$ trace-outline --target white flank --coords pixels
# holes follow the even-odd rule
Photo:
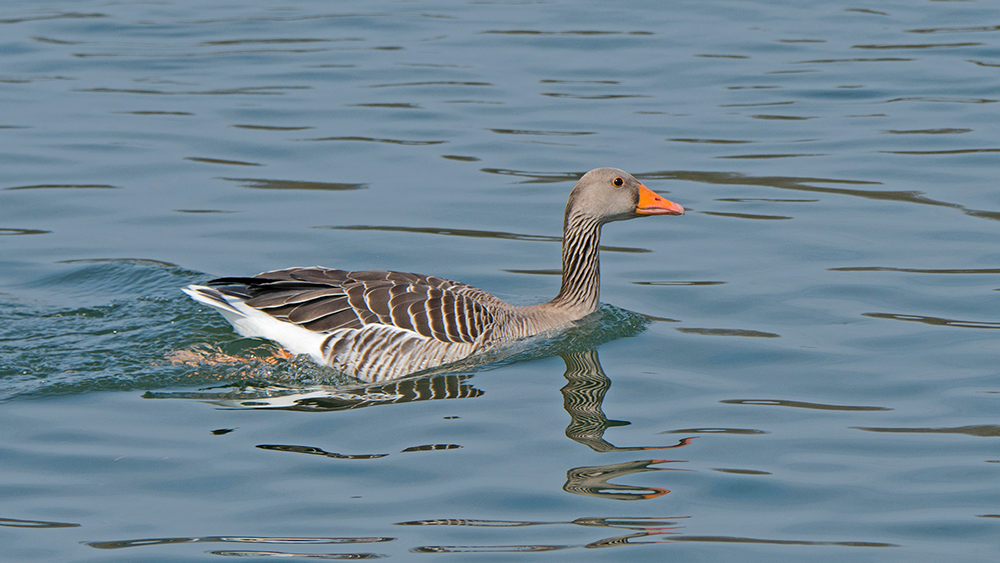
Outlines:
[[[212,307],[231,323],[237,332],[246,337],[259,337],[269,339],[278,343],[291,353],[309,355],[316,363],[325,364],[325,359],[321,351],[321,344],[330,335],[311,331],[294,324],[278,320],[266,313],[248,306],[240,298],[223,294],[213,288],[197,285],[191,285],[181,290],[197,301]]]

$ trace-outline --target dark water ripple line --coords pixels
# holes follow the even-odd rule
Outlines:
[[[195,116],[196,114],[190,112],[176,111],[157,111],[150,110],[146,111],[129,111],[111,112],[115,114],[140,115],[173,116]]]
[[[227,211],[220,209],[172,209],[173,212],[178,213],[240,213],[237,211]]]
[[[272,190],[308,190],[331,191],[346,191],[367,189],[369,185],[365,183],[338,183],[283,180],[267,179],[245,178],[219,178],[224,180],[239,183],[245,188]]]
[[[66,80],[77,80],[73,78],[61,76],[46,76],[42,75],[26,76],[13,76],[7,75],[5,76],[0,76],[0,83],[17,84],[29,84],[35,82]],[[28,126],[3,126],[2,129],[28,129]]]
[[[122,187],[104,184],[39,184],[35,185],[18,186],[3,188],[8,191],[21,190],[50,189],[122,189]]]
[[[993,220],[1000,220],[1000,212],[971,209],[959,204],[932,199],[924,196],[922,192],[914,191],[885,191],[822,187],[811,184],[882,185],[882,182],[858,180],[828,179],[809,177],[752,176],[731,172],[693,171],[662,171],[634,175],[641,179],[682,180],[719,185],[752,185],[765,186],[788,190],[844,195],[869,199],[901,202],[936,206],[957,209],[969,216]]]
[[[886,100],[880,103],[892,103],[912,101],[938,103],[958,103],[975,104],[996,103],[1000,101],[996,99],[978,98],[941,97],[919,96],[906,96]]]
[[[656,35],[652,32],[644,31],[619,31],[597,30],[579,30],[557,31],[548,31],[525,29],[515,29],[513,30],[488,30],[477,32],[481,34],[518,35],[541,36],[602,36],[625,35],[634,35],[645,36]]]
[[[725,59],[749,59],[752,57],[746,55],[726,54],[695,54],[691,56],[702,58]]]
[[[153,95],[284,95],[284,90],[303,90],[312,89],[312,86],[261,86],[257,87],[249,87],[195,91],[180,91],[174,92],[161,90],[109,88],[103,87],[71,90],[75,92],[94,93],[123,93]]]
[[[883,130],[882,133],[889,134],[962,134],[972,132],[974,129],[956,128],[941,128],[939,129],[907,130]]]
[[[403,87],[426,86],[470,86],[479,87],[494,86],[494,84],[488,82],[466,81],[421,81],[419,82],[411,82],[389,83],[376,84],[366,86],[369,88],[382,88]]]
[[[790,62],[789,64],[820,64],[843,63],[874,62],[908,62],[916,60],[912,58],[892,57],[879,57],[875,58],[854,58],[832,59],[820,59],[797,61]]]
[[[450,141],[444,140],[433,140],[429,141],[411,140],[403,140],[384,138],[377,138],[357,136],[335,136],[333,137],[294,139],[296,141],[303,141],[326,142],[330,141],[353,142],[371,142],[392,144],[413,146],[436,145],[448,143]]]
[[[795,116],[781,115],[759,114],[757,115],[750,115],[749,117],[753,119],[766,120],[778,120],[801,121],[818,118],[820,116]]]
[[[751,330],[739,329],[703,328],[676,328],[677,331],[688,334],[694,334],[708,336],[728,336],[758,338],[780,338],[779,334]]]
[[[25,528],[57,528],[80,527],[81,525],[77,523],[70,523],[47,521],[0,518],[0,526],[6,527]]]
[[[612,100],[634,98],[650,98],[653,96],[634,94],[612,94],[590,95],[563,93],[541,93],[540,95],[548,97],[587,100]]]
[[[429,445],[412,446],[401,450],[401,453],[416,452],[450,450],[463,448],[463,446],[455,444],[427,444]]]
[[[691,516],[651,516],[653,517],[583,517],[570,521],[516,521],[469,519],[438,519],[401,522],[393,524],[399,526],[448,526],[471,527],[504,528],[555,525],[575,525],[587,527],[651,531],[658,530],[673,529],[679,521]]]
[[[179,25],[195,25],[225,23],[266,22],[291,22],[324,19],[359,18],[393,18],[422,17],[440,19],[451,19],[452,16],[431,14],[424,14],[408,12],[397,13],[393,12],[347,12],[345,13],[333,13],[287,16],[270,15],[266,16],[247,16],[198,20],[178,21]]]
[[[123,265],[146,266],[153,266],[151,267],[162,266],[168,268],[182,269],[179,265],[161,260],[134,258],[94,258],[90,259],[77,259],[63,260],[56,263],[63,264],[108,264]]]
[[[725,468],[709,468],[713,471],[730,474],[744,475],[759,476],[772,475],[772,473],[767,471],[747,469]]]
[[[212,158],[202,157],[184,157],[184,160],[186,160],[203,163],[224,165],[237,166],[264,166],[263,164],[250,162]]]
[[[556,136],[571,136],[592,135],[596,134],[595,132],[577,131],[556,131],[534,130],[499,129],[491,129],[493,128],[485,130],[500,134],[523,135]]]
[[[346,107],[362,107],[377,108],[400,109],[424,109],[420,105],[412,103],[359,103],[357,104],[350,104]]]
[[[874,318],[904,321],[911,322],[916,322],[936,326],[943,326],[964,328],[987,329],[1000,329],[1000,322],[982,321],[972,321],[941,318],[937,317],[906,314],[882,313],[870,312],[872,313],[862,313],[862,316]]]
[[[557,551],[576,547],[593,548],[618,547],[629,545],[641,545],[657,543],[691,542],[757,544],[793,546],[832,546],[874,548],[901,547],[896,544],[879,542],[791,540],[765,539],[729,536],[686,536],[682,534],[661,531],[632,534],[590,543],[584,546],[562,545],[452,545],[423,546],[411,549],[414,553],[516,553]],[[657,540],[631,541],[658,536]]]
[[[10,236],[31,235],[50,234],[52,231],[36,229],[7,228],[0,228],[0,236]]]
[[[724,281],[635,281],[630,283],[635,285],[654,286],[703,286],[720,285],[728,283]]]
[[[264,39],[257,38],[251,39],[238,39],[224,40],[202,41],[198,45],[211,46],[235,45],[252,44],[285,44],[306,43],[352,41],[364,41],[363,38],[273,38]]]
[[[962,43],[949,43],[927,44],[882,44],[854,45],[850,47],[856,49],[877,50],[900,49],[923,49],[950,48],[980,46],[986,45],[984,43],[974,42],[964,42]]]
[[[904,30],[904,32],[911,33],[970,33],[987,32],[1000,31],[1000,25],[993,25],[991,26],[979,26],[957,27],[950,27],[928,28],[914,29]]]
[[[716,107],[722,108],[752,107],[784,106],[797,104],[793,101],[782,101],[778,102],[749,103],[729,104],[721,104]]]
[[[695,143],[718,144],[746,144],[755,143],[759,141],[737,140],[715,139],[680,138],[671,138],[665,140],[673,142]]]
[[[274,53],[280,54],[285,53],[299,54],[329,52],[328,51],[388,49],[384,47],[344,48],[326,47],[328,48],[283,48],[235,49],[211,51],[185,52],[159,52],[147,53],[125,52],[81,52],[71,53],[71,56],[84,59],[103,58],[152,59],[185,59],[208,58],[214,59],[219,57],[235,55],[252,55]]]
[[[577,182],[584,172],[553,172],[549,173],[541,172],[532,172],[508,169],[490,168],[484,168],[479,170],[485,173],[506,176],[520,177],[529,179],[522,182],[523,184],[538,183],[548,183]]]
[[[557,236],[521,234],[497,231],[424,227],[381,226],[361,225],[351,226],[318,226],[313,228],[326,229],[368,231],[401,232],[465,237],[544,242],[562,242],[562,237]],[[653,251],[644,248],[607,246],[602,245],[599,247],[602,251],[632,253],[648,253]]]
[[[611,85],[617,85],[622,83],[621,81],[613,80],[574,80],[552,79],[540,79],[538,83],[545,84],[588,84]]]
[[[0,19],[0,24],[13,24],[25,22],[60,19],[83,19],[106,18],[110,17],[109,15],[102,13],[63,12],[63,13],[15,18]]]
[[[755,429],[733,428],[693,428],[689,429],[680,429],[661,432],[660,434],[677,433],[683,434],[698,433],[725,434],[744,435],[755,435],[768,434],[769,432]]]
[[[234,124],[229,127],[253,130],[280,131],[295,131],[311,129],[315,127],[309,126],[269,126],[261,125],[239,124]]]
[[[256,558],[265,557],[306,559],[333,560],[360,560],[377,559],[387,557],[385,554],[369,553],[347,553],[343,554],[333,553],[322,554],[310,553],[299,553],[276,551],[248,550],[213,550],[206,552],[207,554],[232,557],[252,557]]]
[[[927,428],[920,428],[904,427],[900,428],[880,427],[850,427],[856,429],[870,432],[893,433],[913,433],[946,434],[960,434],[978,437],[1000,437],[1000,425],[971,425],[959,427]]]
[[[966,154],[989,153],[1000,153],[1000,148],[984,148],[982,149],[963,149],[941,150],[930,150],[892,151],[876,151],[883,154],[914,155],[924,156],[931,155],[955,155]]]
[[[535,275],[562,276],[562,270],[558,268],[553,268],[551,269],[503,269],[502,271],[514,274]]]
[[[797,401],[770,399],[732,399],[730,400],[721,400],[720,403],[727,404],[775,406],[820,410],[841,411],[889,411],[893,410],[892,408],[873,406],[863,406],[837,405]]]
[[[842,11],[851,12],[883,16],[889,16],[889,13],[870,9],[858,8],[847,8]]]
[[[222,536],[208,536],[204,537],[172,537],[150,538],[127,540],[103,541],[83,542],[87,546],[98,549],[116,549],[187,543],[234,543],[267,544],[316,545],[323,545],[336,544],[341,545],[379,543],[395,541],[397,538],[387,537],[289,537]]]
[[[927,269],[905,268],[870,266],[862,267],[846,267],[828,268],[827,271],[877,271],[910,273],[933,274],[1000,274],[1000,268],[970,269]]]
[[[787,158],[810,157],[814,157],[829,156],[824,153],[787,153],[785,154],[757,154],[739,155],[719,156],[713,157],[720,159],[772,159]]]
[[[717,198],[713,201],[741,203],[750,202],[761,202],[784,203],[815,203],[822,200],[816,199],[794,199],[772,198]]]
[[[569,549],[576,547],[572,545],[508,545],[476,546],[442,545],[435,546],[422,546],[413,548],[409,551],[416,553],[532,553],[545,552]]]
[[[769,215],[753,214],[739,213],[717,212],[703,211],[702,214],[714,216],[760,220],[788,220],[793,219],[793,217],[787,216]]]
[[[329,452],[317,447],[293,445],[263,444],[254,446],[259,449],[286,452],[308,454],[337,459],[362,460],[374,459],[386,457],[390,454],[344,454]]]
[[[842,541],[837,542],[825,541],[791,540],[780,540],[725,536],[689,536],[679,535],[666,538],[668,542],[699,542],[722,543],[762,544],[781,545],[810,546],[835,546],[881,548],[888,547],[901,547],[900,545],[888,543],[874,542]]]

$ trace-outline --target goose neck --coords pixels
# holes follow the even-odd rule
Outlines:
[[[564,227],[562,250],[562,281],[559,295],[550,303],[555,307],[566,310],[571,310],[583,317],[597,310],[599,306],[599,288],[600,284],[599,251],[601,224],[595,219],[580,215],[567,214]]]

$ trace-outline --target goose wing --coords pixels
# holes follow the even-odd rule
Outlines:
[[[447,343],[479,343],[489,331],[495,319],[490,307],[504,303],[496,297],[472,286],[433,276],[387,271],[350,271],[317,268],[294,268],[265,272],[249,278],[221,278],[207,282],[221,293],[240,298],[248,306],[266,313],[278,320],[296,325],[317,333],[328,333],[343,329],[358,329],[373,325],[383,325],[413,332],[423,337]]]

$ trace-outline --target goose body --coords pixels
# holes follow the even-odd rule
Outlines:
[[[315,361],[367,382],[385,381],[460,360],[471,355],[503,347],[518,340],[565,327],[599,309],[599,268],[598,251],[601,227],[608,222],[649,215],[684,214],[684,208],[657,195],[624,171],[601,167],[585,174],[571,192],[565,212],[562,255],[563,275],[560,293],[549,303],[516,307],[481,289],[439,277],[389,271],[347,271],[317,267],[276,270],[244,278],[221,278],[182,289],[192,298],[219,311],[242,336],[267,338],[279,343],[291,353],[308,355]]]

